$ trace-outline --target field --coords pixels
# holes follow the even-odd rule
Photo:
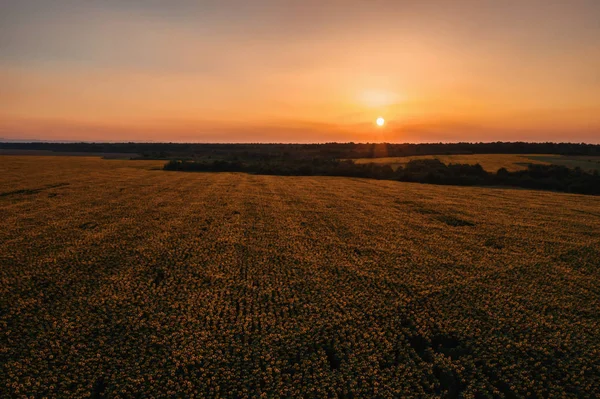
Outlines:
[[[164,162],[111,160],[88,157],[0,156],[0,396],[42,398],[223,397],[406,398],[410,397],[475,398],[558,397],[600,397],[600,197],[522,190],[426,185],[354,178],[247,175],[239,173],[189,173],[159,171]]]
[[[101,157],[107,159],[130,159],[139,157],[139,154],[135,153],[100,152],[90,153],[91,152],[59,151],[27,149],[4,149],[0,148],[0,156],[9,155],[15,156],[19,155],[42,156],[71,156],[94,157]]]
[[[557,165],[565,166],[571,168],[579,167],[585,170],[592,171],[596,170],[600,172],[600,157],[596,156],[572,156],[550,155],[529,155],[528,158],[534,161],[545,162],[552,164]]]
[[[446,164],[452,163],[471,164],[479,163],[486,171],[495,173],[499,169],[504,167],[509,171],[525,170],[528,164],[550,164],[566,166],[571,168],[578,167],[588,171],[600,170],[600,157],[588,156],[570,156],[546,154],[547,155],[529,154],[468,154],[466,155],[430,155],[398,157],[366,158],[355,159],[354,162],[359,164],[370,163],[387,164],[391,165],[394,170],[399,166],[403,166],[412,160],[421,159],[437,159]]]

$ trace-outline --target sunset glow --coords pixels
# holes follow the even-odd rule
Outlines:
[[[385,123],[385,119],[383,117],[379,117],[378,119],[377,117],[376,124],[379,126],[383,126]]]
[[[387,1],[256,1],[103,1],[97,2],[0,0],[0,38],[0,137],[10,139],[125,141],[276,142],[380,141],[401,142],[526,140],[530,141],[600,141],[600,33],[598,1],[549,2],[540,0],[496,2],[430,0],[423,2]],[[383,115],[396,122],[377,134],[372,129],[374,116]]]

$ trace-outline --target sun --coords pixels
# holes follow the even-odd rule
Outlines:
[[[383,126],[385,123],[385,119],[382,117],[378,117],[376,121],[376,124],[379,126]]]

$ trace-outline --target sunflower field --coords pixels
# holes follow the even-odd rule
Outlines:
[[[162,171],[162,161],[105,160],[91,157],[0,156],[0,398],[549,398],[595,398],[600,396],[600,197],[511,189],[425,185],[392,181],[334,177],[265,176],[236,173],[190,173]]]

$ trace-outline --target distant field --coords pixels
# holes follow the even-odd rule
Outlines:
[[[547,154],[546,155],[526,154],[475,154],[471,155],[434,155],[380,158],[365,158],[355,159],[354,162],[359,163],[371,163],[390,164],[394,170],[414,159],[437,159],[444,163],[459,163],[474,164],[479,163],[487,172],[494,172],[503,167],[510,171],[523,170],[527,168],[527,164],[552,164],[561,165],[573,168],[578,166],[586,170],[600,170],[600,157],[580,156],[567,156]]]
[[[600,157],[588,156],[572,156],[550,155],[529,155],[528,158],[534,161],[539,162],[546,162],[552,164],[566,166],[570,168],[580,167],[582,169],[591,171],[596,170],[600,171]]]
[[[139,154],[133,153],[128,153],[86,152],[72,152],[43,150],[21,149],[0,149],[0,155],[17,155],[40,156],[71,156],[94,157],[100,157],[108,159],[129,159],[139,157]]]
[[[143,397],[203,397],[412,398],[600,397],[600,309],[600,198],[538,191],[427,185],[353,178],[260,176],[237,173],[182,173],[157,170],[164,162],[111,160],[87,157],[1,156],[0,161],[0,387],[1,397],[120,398]]]

